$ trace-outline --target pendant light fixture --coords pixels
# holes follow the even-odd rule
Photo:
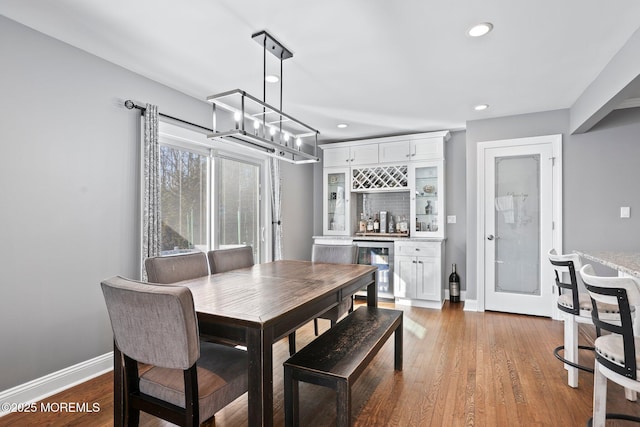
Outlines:
[[[213,104],[213,132],[208,138],[248,148],[291,163],[298,164],[318,162],[317,145],[318,131],[282,111],[282,65],[284,60],[293,57],[292,53],[266,31],[261,31],[252,35],[253,39],[263,46],[263,99],[261,100],[239,89],[210,96],[206,99]],[[267,51],[280,60],[280,107],[276,108],[266,103],[266,69]]]

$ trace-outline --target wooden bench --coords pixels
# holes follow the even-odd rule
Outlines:
[[[362,306],[306,346],[284,363],[285,426],[297,426],[299,422],[299,380],[331,388],[337,392],[337,427],[351,426],[351,387],[390,336],[395,332],[394,368],[398,371],[402,371],[403,323],[403,311]]]

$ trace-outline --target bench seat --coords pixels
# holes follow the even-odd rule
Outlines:
[[[390,336],[395,332],[394,369],[402,371],[402,345],[403,339],[402,328],[403,312],[398,310],[361,306],[298,352],[284,363],[285,411],[285,426],[297,426],[299,422],[298,408],[299,404],[298,391],[298,382],[302,381],[331,388],[337,391],[337,426],[351,426],[351,387]]]

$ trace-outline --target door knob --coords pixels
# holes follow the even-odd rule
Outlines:
[[[487,239],[491,241],[492,240],[494,240],[494,235],[491,234],[487,236]]]

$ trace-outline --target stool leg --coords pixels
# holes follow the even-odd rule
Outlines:
[[[349,382],[345,380],[338,380],[336,386],[336,398],[337,402],[336,427],[351,427],[351,394]]]
[[[593,427],[604,427],[606,420],[606,411],[607,389],[607,379],[600,371],[600,365],[596,361],[594,372],[594,379],[593,412]]]
[[[566,359],[574,363],[578,363],[578,325],[573,315],[565,316],[564,324],[564,355]],[[578,387],[578,369],[569,365],[565,364],[565,368],[568,372],[568,385],[573,388]]]
[[[626,400],[635,402],[637,399],[637,395],[636,391],[631,389],[625,388],[625,396]]]

